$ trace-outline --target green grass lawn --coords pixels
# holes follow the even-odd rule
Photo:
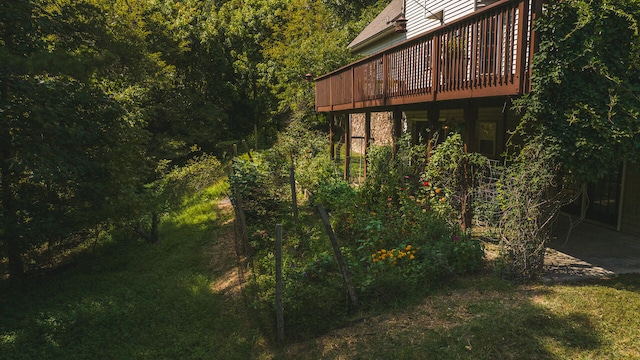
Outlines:
[[[162,224],[160,244],[152,245],[133,239],[117,242],[105,237],[95,248],[75,260],[74,266],[30,280],[24,289],[17,290],[0,281],[0,359],[393,359],[640,359],[640,275],[624,275],[613,279],[563,284],[514,285],[498,279],[489,271],[448,281],[440,288],[426,295],[404,300],[394,305],[353,314],[352,321],[319,337],[275,347],[272,333],[263,333],[263,329],[274,329],[268,324],[257,324],[242,294],[232,294],[217,285],[233,272],[236,262],[230,227],[231,211],[216,206],[223,187],[218,185],[185,203],[183,210],[172,215]]]
[[[286,351],[286,357],[292,359],[322,358],[327,359],[347,358],[353,359],[640,359],[640,275],[620,276],[614,279],[571,284],[514,286],[497,279],[490,273],[456,280],[429,296],[374,314],[367,314],[350,326],[336,330],[324,336],[291,346]]]
[[[258,332],[252,331],[240,306],[221,294],[212,291],[212,286],[220,272],[212,265],[213,251],[218,244],[216,238],[232,214],[219,211],[216,206],[218,193],[222,188],[212,187],[186,206],[181,213],[173,214],[161,227],[161,243],[152,245],[135,240],[112,242],[105,240],[92,254],[87,254],[71,269],[29,282],[23,291],[9,291],[3,287],[0,297],[0,358],[5,359],[247,359],[255,356],[261,338]]]

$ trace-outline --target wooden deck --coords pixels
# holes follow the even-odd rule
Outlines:
[[[395,106],[444,100],[463,99],[523,94],[529,91],[530,64],[535,44],[535,35],[532,31],[532,22],[540,6],[539,0],[503,0],[451,23],[334,71],[316,79],[316,112],[355,112],[368,109],[390,109]]]

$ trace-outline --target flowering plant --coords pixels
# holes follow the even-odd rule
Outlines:
[[[398,265],[398,262],[406,261],[410,261],[415,259],[416,250],[410,244],[405,246],[401,246],[398,248],[388,249],[390,250],[383,249],[379,250],[371,255],[374,264],[380,263],[389,265],[394,266]]]

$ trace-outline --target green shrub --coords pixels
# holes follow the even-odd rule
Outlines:
[[[498,199],[501,205],[502,215],[500,222],[500,256],[498,260],[498,269],[504,278],[520,281],[526,281],[533,280],[540,276],[543,269],[545,246],[549,239],[552,221],[555,217],[561,206],[566,204],[565,193],[560,185],[564,182],[559,181],[559,167],[551,152],[541,144],[531,143],[524,148],[515,162],[506,169],[503,176],[498,183]]]
[[[331,222],[352,276],[352,281],[364,306],[395,301],[405,296],[421,293],[452,275],[474,271],[482,266],[484,253],[481,244],[465,235],[456,219],[451,220],[451,190],[427,181],[421,174],[425,174],[426,146],[410,146],[402,140],[399,152],[394,154],[390,146],[372,147],[370,154],[369,176],[362,186],[354,187],[342,180],[330,161],[322,160],[324,155],[316,155],[314,146],[308,152],[295,136],[299,130],[294,130],[288,137],[282,137],[279,148],[263,157],[256,155],[256,163],[236,161],[236,180],[245,197],[253,202],[246,204],[252,212],[250,240],[255,250],[254,304],[264,319],[274,328],[275,308],[274,240],[270,228],[287,216],[282,211],[269,214],[269,208],[289,200],[288,185],[284,180],[292,155],[296,162],[296,176],[299,181],[314,189],[313,205],[322,204],[329,213]],[[303,211],[297,222],[286,227],[283,254],[285,322],[288,334],[294,333],[301,337],[316,335],[345,321],[351,308],[345,285],[327,236],[315,211]],[[273,189],[279,185],[284,190],[279,193]]]
[[[473,197],[474,189],[477,188],[480,176],[489,165],[489,159],[477,153],[468,153],[465,145],[460,134],[450,134],[444,142],[436,146],[423,175],[425,179],[440,188],[446,189],[446,202],[449,206],[447,210],[453,212],[454,216],[444,215],[459,222],[464,230],[470,228],[473,215]]]
[[[269,163],[263,160],[259,153],[253,154],[253,161],[237,158],[232,162],[233,173],[229,178],[231,189],[231,199],[235,207],[239,203],[235,193],[236,189],[241,197],[242,203],[242,207],[245,213],[248,223],[257,222],[266,218],[270,219],[277,218],[276,215],[281,209],[284,198],[278,193],[282,191],[268,169]]]
[[[279,134],[276,142],[272,150],[269,155],[269,160],[274,168],[274,173],[279,174],[284,174],[288,177],[290,167],[294,162],[295,178],[302,188],[315,194],[319,185],[329,179],[336,178],[338,174],[337,167],[332,162],[327,155],[327,150],[329,146],[328,136],[318,131],[310,131],[305,123],[300,120],[294,120],[289,125],[285,131]]]
[[[354,205],[353,204],[357,192],[350,184],[342,180],[328,179],[320,183],[317,191],[314,195],[314,203],[323,205],[327,212],[339,211],[342,209],[347,209]]]

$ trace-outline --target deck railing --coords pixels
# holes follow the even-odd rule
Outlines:
[[[532,15],[531,6],[536,0],[503,0],[425,34],[353,63],[316,79],[316,110],[320,112],[345,111],[369,108],[382,108],[397,105],[443,100],[522,94],[528,91],[528,79],[532,37],[531,32]]]

